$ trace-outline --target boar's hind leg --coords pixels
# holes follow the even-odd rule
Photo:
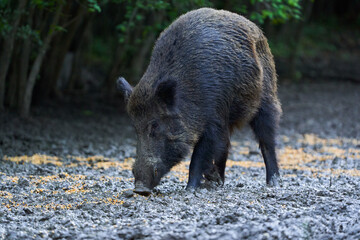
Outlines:
[[[266,168],[266,181],[268,185],[273,186],[278,185],[279,172],[278,163],[275,150],[275,145],[276,131],[278,127],[279,117],[280,113],[275,103],[267,102],[263,101],[258,112],[255,116],[250,123],[251,127],[252,128],[259,143],[260,148],[263,156]]]
[[[214,126],[208,126],[200,138],[195,147],[192,155],[191,160],[189,172],[189,178],[187,186],[187,189],[199,187],[204,174],[212,167],[212,162],[217,151],[216,150],[218,147],[217,136],[217,132]]]

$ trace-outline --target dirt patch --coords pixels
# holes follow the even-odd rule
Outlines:
[[[341,82],[308,82],[299,84],[280,84],[280,96],[284,111],[278,147],[282,178],[282,187],[270,188],[265,185],[265,173],[263,159],[248,127],[233,136],[226,174],[226,181],[223,187],[207,185],[195,192],[185,192],[189,163],[188,158],[170,172],[148,198],[132,193],[133,181],[131,166],[135,157],[135,137],[129,121],[118,109],[93,100],[86,102],[76,101],[65,104],[53,103],[36,107],[32,120],[23,120],[10,113],[0,116],[0,239],[220,239],[296,239],[309,238],[360,239],[360,137],[360,85]]]

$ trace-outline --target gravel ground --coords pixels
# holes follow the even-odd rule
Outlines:
[[[0,116],[0,239],[247,239],[360,239],[360,85],[346,82],[310,82],[281,85],[279,90],[284,112],[278,146],[283,186],[276,188],[266,187],[264,165],[258,148],[249,129],[238,132],[232,137],[232,148],[228,160],[225,186],[220,187],[207,183],[196,192],[185,192],[189,159],[173,169],[149,197],[133,194],[132,190],[134,180],[130,169],[135,157],[135,141],[130,123],[121,110],[93,100],[85,103],[75,99],[61,103],[48,103],[34,108],[33,119],[22,120],[12,113],[6,113]]]

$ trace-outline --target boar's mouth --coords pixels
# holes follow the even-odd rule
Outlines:
[[[133,191],[138,194],[145,196],[149,196],[151,193],[151,189],[147,187],[141,182],[137,182],[135,185],[135,189]]]

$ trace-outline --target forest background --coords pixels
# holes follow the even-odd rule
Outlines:
[[[343,81],[360,81],[359,61],[360,57],[360,0],[202,0],[167,0],[78,0],[74,1],[60,0],[0,0],[0,111],[16,111],[23,117],[30,116],[32,105],[51,100],[94,95],[104,100],[114,99],[116,95],[115,81],[118,76],[125,76],[133,85],[138,82],[148,63],[153,45],[160,32],[179,16],[188,11],[202,7],[210,7],[224,9],[244,15],[259,25],[268,37],[271,49],[276,61],[280,81],[296,81],[324,79],[335,79]]]

